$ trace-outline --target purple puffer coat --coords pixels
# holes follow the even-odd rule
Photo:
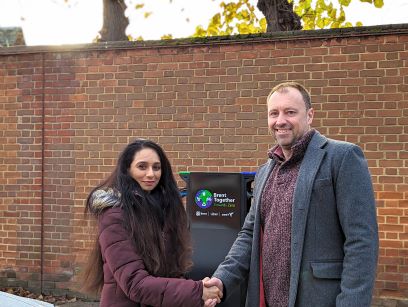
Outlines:
[[[168,278],[151,276],[146,270],[142,259],[133,246],[123,226],[123,213],[121,208],[115,206],[106,209],[99,215],[99,242],[101,249],[103,261],[104,283],[101,294],[100,307],[142,307],[146,306],[169,307],[199,307],[203,306],[202,296],[203,286],[201,281],[196,281],[179,278]]]

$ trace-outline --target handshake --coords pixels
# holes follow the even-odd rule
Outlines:
[[[203,284],[203,291],[202,298],[204,302],[204,307],[213,307],[217,304],[220,303],[223,296],[223,284],[221,280],[215,277],[211,278],[207,277],[202,280]]]

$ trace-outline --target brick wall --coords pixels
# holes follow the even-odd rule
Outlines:
[[[380,233],[380,253],[375,296],[401,298],[408,296],[408,39],[408,25],[399,25],[343,30],[309,31],[255,36],[160,42],[98,44],[94,45],[51,47],[24,47],[0,50],[0,261],[0,286],[18,286],[54,294],[75,294],[78,290],[78,276],[94,236],[90,223],[83,218],[84,201],[90,189],[110,172],[121,149],[135,137],[146,137],[160,143],[168,153],[176,173],[180,171],[254,171],[266,158],[266,152],[273,142],[267,131],[265,99],[271,88],[281,81],[294,80],[302,82],[311,92],[316,115],[313,126],[327,136],[360,144],[367,156],[376,192]]]

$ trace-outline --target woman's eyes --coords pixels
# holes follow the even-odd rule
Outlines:
[[[148,169],[148,165],[144,164],[141,164],[137,165],[137,168],[141,170],[145,170]],[[161,169],[161,165],[153,165],[152,167],[153,171],[160,171]]]

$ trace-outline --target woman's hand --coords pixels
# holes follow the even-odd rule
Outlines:
[[[205,282],[211,279],[207,277],[202,280],[203,284],[203,291],[202,298],[205,303],[205,307],[212,307],[216,304],[221,302],[221,299],[223,295],[222,291],[217,287],[215,286],[207,286],[206,287]]]

